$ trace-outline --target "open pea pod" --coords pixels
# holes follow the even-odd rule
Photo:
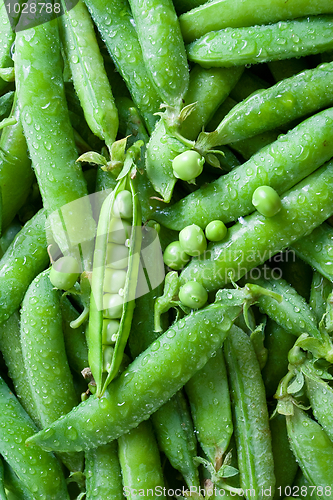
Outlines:
[[[89,365],[97,387],[97,396],[101,397],[108,385],[116,375],[122,362],[124,349],[129,335],[135,303],[135,294],[139,269],[141,240],[141,214],[138,195],[135,191],[130,174],[120,179],[112,193],[108,195],[102,206],[98,223],[93,265],[89,323],[87,337],[89,350],[88,355]]]

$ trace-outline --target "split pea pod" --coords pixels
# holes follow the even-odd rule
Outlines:
[[[17,400],[13,394],[2,379],[0,379],[0,403],[2,424],[0,428],[0,452],[5,459],[14,470],[18,477],[27,488],[31,494],[33,498],[39,498],[47,500],[69,500],[65,479],[58,461],[53,455],[40,450],[35,447],[27,448],[24,443],[25,440],[36,433],[37,429]]]
[[[196,311],[175,323],[139,356],[131,364],[109,387],[102,398],[92,396],[65,416],[27,441],[28,445],[37,444],[48,450],[56,448],[60,451],[67,451],[92,448],[109,442],[139,425],[142,421],[147,419],[187,382],[195,372],[201,369],[216,350],[221,346],[237,316],[241,313],[244,303],[252,304],[263,291],[254,285],[248,285],[244,289],[220,291],[220,301]]]
[[[144,119],[150,133],[153,129],[158,118],[154,115],[159,109],[161,102],[160,98],[149,76],[145,66],[141,49],[135,28],[132,23],[132,15],[128,5],[127,0],[114,0],[111,2],[108,0],[86,0],[86,4],[106,46],[118,70],[124,79],[131,94],[133,100]]]
[[[333,94],[330,84],[333,73],[333,63],[320,64],[317,68],[301,72],[295,76],[285,79],[268,89],[257,92],[235,106],[220,123],[214,132],[208,133],[203,133],[198,140],[204,140],[206,147],[209,148],[248,138],[268,130],[274,129],[300,117],[308,115],[333,104]]]
[[[333,145],[330,139],[333,120],[333,108],[329,108],[307,119],[286,134],[281,136],[274,142],[261,150],[246,162],[220,178],[192,193],[172,206],[162,210],[156,216],[157,221],[169,228],[179,230],[193,223],[198,225],[204,229],[210,221],[218,219],[225,223],[233,221],[253,211],[252,196],[256,188],[262,185],[269,185],[280,194],[282,194],[315,170],[332,157],[333,151]]]
[[[49,258],[46,248],[45,225],[46,219],[44,210],[40,210],[31,220],[26,223],[7,250],[0,262],[0,276],[1,280],[0,291],[0,321],[1,323],[10,317],[19,307],[23,299],[25,293],[29,285],[36,275],[43,271],[48,264]]]
[[[272,217],[266,217],[256,212],[242,219],[229,229],[227,238],[220,243],[208,245],[208,249],[203,256],[194,259],[185,267],[180,276],[182,284],[193,279],[199,282],[209,291],[216,290],[233,279],[237,281],[255,266],[262,263],[300,238],[308,234],[332,214],[333,192],[333,163],[329,162],[285,193],[281,200],[282,206],[280,212]]]
[[[118,449],[117,442],[113,441],[112,443],[87,451],[85,455],[86,459],[85,465],[86,487],[86,500],[92,500],[99,498],[105,500],[124,500],[121,473],[118,455]]]
[[[115,188],[104,201],[100,213],[95,246],[92,277],[89,322],[87,336],[89,365],[97,386],[97,395],[100,397],[119,370],[131,326],[133,312],[135,305],[135,293],[139,268],[141,239],[141,213],[137,194],[134,189],[133,183],[129,176],[125,176],[120,180]]]
[[[225,342],[224,348],[231,385],[231,395],[236,418],[235,423],[235,431],[241,487],[245,491],[251,491],[251,497],[256,499],[273,498],[275,485],[274,466],[271,443],[268,412],[265,391],[261,376],[259,365],[249,337],[244,331],[233,325],[228,337]]]
[[[298,18],[304,16],[333,13],[333,5],[325,0],[317,0],[290,2],[286,4],[285,0],[261,0],[256,5],[257,9],[254,9],[252,0],[213,0],[202,5],[180,16],[180,24],[183,36],[186,43],[198,38],[208,32],[218,30],[229,27],[244,27],[253,26],[259,24],[266,24]]]
[[[180,29],[177,16],[173,5],[172,0],[161,0],[157,2],[154,0],[129,0],[129,2],[135,23],[139,41],[141,46],[144,60],[151,80],[154,84],[159,95],[162,101],[170,106],[180,107],[183,98],[187,90],[189,82],[189,72],[185,48]]]
[[[111,89],[104,67],[103,61],[96,38],[93,24],[85,4],[81,0],[70,10],[65,9],[65,14],[60,17],[60,31],[65,51],[71,70],[74,85],[84,112],[86,120],[92,132],[105,142],[109,150],[116,138],[118,129],[118,115]]]
[[[331,33],[333,25],[332,16],[312,16],[289,21],[281,21],[275,24],[263,25],[241,28],[226,28],[222,30],[208,33],[186,47],[189,60],[198,63],[204,67],[227,67],[266,62],[319,53],[332,50],[333,44]]]

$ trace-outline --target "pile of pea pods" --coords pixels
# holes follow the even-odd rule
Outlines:
[[[333,4],[332,0],[209,0],[84,0],[40,2],[0,1],[0,500],[44,500],[235,499],[256,500],[298,499],[333,500]]]

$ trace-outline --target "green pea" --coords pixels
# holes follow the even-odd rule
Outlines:
[[[259,186],[254,192],[252,198],[252,204],[257,208],[258,212],[267,217],[272,217],[278,213],[281,209],[281,201],[279,196],[273,188],[269,186]]]
[[[207,241],[204,234],[202,229],[198,226],[194,224],[186,227],[180,231],[179,236],[179,241],[182,248],[188,255],[195,256],[201,255],[205,251],[207,247]]]
[[[118,269],[118,270],[126,268],[128,266],[129,250],[127,246],[112,243],[107,245],[107,259],[106,261],[108,266],[114,269]]]
[[[111,319],[120,319],[122,315],[123,309],[123,299],[117,294],[104,294],[103,299],[103,309],[105,309],[104,316],[105,317]]]
[[[188,150],[190,151],[185,151],[174,158],[172,162],[173,172],[176,177],[182,180],[186,181],[190,181],[196,178],[202,173],[203,167],[205,161],[203,157],[197,152],[193,150]]]
[[[179,298],[182,303],[186,306],[192,309],[198,309],[204,306],[208,298],[208,294],[206,290],[203,285],[198,282],[194,281],[189,281],[180,288],[179,294]]]
[[[227,228],[223,222],[219,220],[214,220],[207,225],[205,231],[206,238],[211,241],[220,241],[225,238],[225,237],[227,233]]]
[[[115,217],[111,219],[109,229],[109,242],[120,244],[124,244],[126,240],[130,238],[131,234],[131,224],[127,220],[123,220],[119,218]]]
[[[127,274],[125,270],[119,269],[114,269],[107,267],[105,268],[104,287],[103,289],[105,293],[117,294],[121,288],[124,288]]]
[[[164,263],[169,267],[174,270],[179,270],[183,268],[189,261],[190,257],[182,248],[179,241],[174,241],[167,246],[165,250],[163,255]]]
[[[131,219],[133,211],[133,205],[132,194],[128,190],[124,190],[119,192],[115,199],[113,207],[113,216],[127,219]]]
[[[80,275],[79,270],[79,265],[77,261],[74,257],[70,256],[65,256],[60,258],[52,264],[52,267],[50,273],[50,280],[53,286],[59,289],[68,290],[72,288]]]
[[[106,345],[112,344],[115,342],[114,337],[118,332],[119,330],[120,323],[118,320],[108,319],[104,319],[103,321],[102,338],[102,343]]]
[[[110,369],[114,348],[108,345],[103,347],[103,370],[104,372],[108,372]]]

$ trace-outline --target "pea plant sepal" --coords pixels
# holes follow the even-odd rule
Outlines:
[[[226,482],[226,479],[235,476],[239,474],[239,470],[232,466],[231,467],[232,453],[230,450],[226,455],[224,459],[222,464],[218,470],[215,469],[213,464],[208,460],[204,458],[199,456],[194,459],[195,463],[203,465],[209,473],[211,477],[210,481],[213,485],[217,485],[218,488],[225,490],[229,492],[234,496],[239,495],[241,496],[243,491],[242,489],[233,487]],[[214,488],[210,488],[211,490]]]

